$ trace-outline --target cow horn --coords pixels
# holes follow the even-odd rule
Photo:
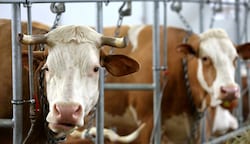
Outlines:
[[[47,43],[47,37],[44,35],[28,35],[20,33],[18,34],[19,40],[20,42],[24,44],[34,44],[43,43]]]
[[[145,127],[145,123],[144,123],[132,133],[128,135],[124,136],[121,136],[117,134],[117,133],[112,130],[104,128],[103,133],[104,133],[104,137],[108,139],[112,142],[113,142],[130,143],[136,139],[139,135],[139,134],[144,127]],[[71,136],[76,138],[77,137],[86,138],[86,135],[91,135],[96,136],[97,132],[96,127],[92,127],[91,129],[87,130],[85,128],[85,130],[81,132],[77,130],[72,133],[71,132]],[[88,134],[87,132],[88,130]]]
[[[119,38],[104,36],[102,36],[101,39],[101,45],[107,45],[119,48],[123,48],[127,46],[127,38],[125,37]]]

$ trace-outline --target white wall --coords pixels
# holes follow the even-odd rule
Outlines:
[[[96,11],[96,3],[66,3],[66,12],[62,14],[61,23],[59,23],[63,25],[68,24],[80,24],[94,26],[96,25],[96,21],[97,16]],[[128,17],[124,17],[123,24],[128,24],[132,25],[137,24],[142,24],[144,21],[148,24],[153,24],[153,3],[151,2],[144,3],[140,2],[132,2],[132,15]],[[38,21],[49,25],[53,24],[55,18],[55,14],[50,11],[50,4],[38,4],[36,3],[32,5],[32,20]],[[195,32],[199,32],[199,5],[196,3],[183,3],[181,14],[185,16],[186,19],[192,27]],[[104,26],[114,26],[117,24],[118,16],[118,10],[122,2],[111,2],[107,6],[103,6],[104,11],[103,22]],[[224,12],[227,14],[224,19],[216,20],[213,27],[220,27],[226,30],[229,34],[232,39],[236,40],[235,29],[234,13]],[[168,8],[167,15],[168,25],[186,28],[175,12],[171,11],[170,7],[171,3],[168,3]],[[0,18],[11,18],[11,4],[0,4]],[[208,29],[210,22],[212,13],[210,5],[205,5],[204,10],[204,29]],[[161,1],[160,6],[160,23],[163,24],[163,4]],[[27,20],[26,15],[26,8],[22,8],[22,19],[23,21]],[[242,7],[240,11],[241,23],[241,28],[243,25],[243,20],[245,19]],[[225,9],[229,9],[229,6],[224,6]],[[225,0],[228,1],[233,1],[231,0]]]

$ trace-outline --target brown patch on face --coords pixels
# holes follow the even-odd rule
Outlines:
[[[203,66],[202,70],[204,78],[208,86],[211,86],[213,83],[216,77],[216,70],[210,57],[205,56],[203,57],[202,58],[202,62]]]

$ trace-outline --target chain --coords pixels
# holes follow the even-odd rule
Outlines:
[[[96,106],[95,106],[92,111],[92,114],[91,114],[87,124],[87,130],[85,134],[85,137],[89,139],[94,143],[95,141],[95,137],[90,134],[89,133],[90,129],[92,126],[93,124],[94,126],[95,115],[96,117],[95,113],[96,115]]]
[[[177,14],[184,25],[188,30],[189,31],[193,32],[191,31],[193,31],[187,20],[185,18],[180,12],[182,8],[182,4],[181,1],[177,0],[176,0],[172,2],[171,6],[171,10],[175,12],[177,13],[175,14]]]
[[[54,22],[54,23],[51,29],[55,29],[59,24],[59,22],[61,18],[62,13],[65,12],[65,4],[63,3],[52,3],[50,6],[50,8],[51,12],[56,14],[56,16]]]
[[[215,18],[215,17],[217,13],[222,11],[222,6],[221,1],[217,1],[219,2],[215,2],[213,6],[212,16],[211,17],[211,21],[209,27],[210,28],[212,28],[214,26]]]
[[[124,3],[122,4],[118,11],[119,13],[119,19],[118,17],[116,28],[114,33],[114,37],[118,37],[120,33],[120,29],[123,22],[123,18],[126,16],[130,16],[131,14],[131,1],[127,1],[129,2],[122,2]],[[111,47],[109,54],[112,54],[114,50],[114,47]],[[127,3],[127,9],[123,10],[124,6],[125,8],[126,3]]]

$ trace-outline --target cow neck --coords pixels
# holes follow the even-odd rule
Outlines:
[[[195,137],[197,130],[198,130],[201,118],[203,118],[204,114],[203,110],[202,112],[198,111],[198,110],[195,105],[194,102],[194,101],[191,90],[188,74],[188,71],[187,60],[188,59],[184,58],[183,57],[182,62],[184,73],[184,78],[185,84],[187,91],[188,102],[190,105],[191,110],[193,118],[194,118],[194,122],[191,127],[191,134],[189,138],[189,140],[192,144],[192,141]]]
[[[197,110],[195,103],[194,105],[194,100],[193,98],[191,89],[188,74],[188,69],[187,58],[185,57],[183,58],[182,59],[182,63],[183,67],[184,77],[185,84],[187,91],[188,102],[190,105],[191,110],[193,118],[194,118],[194,123],[192,125],[191,130],[191,134],[189,138],[189,140],[192,144],[192,139],[194,139],[197,131],[198,130],[201,119],[203,118],[206,111],[206,110],[201,112]],[[192,31],[187,31],[187,33],[185,37],[183,38],[182,42],[187,44],[189,39],[193,33]],[[204,134],[203,130],[201,130],[201,131],[202,133],[202,138]]]

